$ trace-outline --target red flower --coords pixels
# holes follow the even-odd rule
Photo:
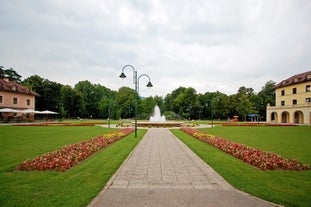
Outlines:
[[[133,132],[135,130],[132,128],[125,128],[120,130],[113,132],[88,140],[73,144],[67,145],[58,150],[44,154],[32,160],[27,160],[19,164],[15,169],[23,171],[37,170],[42,171],[46,170],[63,171],[67,170],[96,152],[105,147]]]
[[[243,144],[236,143],[229,140],[218,137],[216,137],[192,128],[182,128],[183,131],[202,141],[203,141],[217,148],[222,150],[227,153],[248,163],[258,168],[265,170],[272,170],[276,169],[291,170],[306,170],[311,168],[308,164],[302,164],[295,160],[282,158],[281,156],[270,152],[266,152],[247,146]]]

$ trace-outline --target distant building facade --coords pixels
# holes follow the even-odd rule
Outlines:
[[[0,79],[0,109],[5,108],[9,108],[19,110],[31,109],[34,110],[35,108],[35,97],[39,95],[37,93],[18,83],[9,80],[5,78],[6,79]],[[22,117],[23,115],[19,113],[18,114],[10,113],[6,113],[4,112],[1,114],[2,118],[6,118],[14,116],[17,117]],[[31,119],[33,119],[30,117],[26,117]]]
[[[275,106],[267,105],[267,122],[278,123],[303,124],[311,124],[311,71],[295,75],[287,79],[282,81],[275,86],[276,94]]]

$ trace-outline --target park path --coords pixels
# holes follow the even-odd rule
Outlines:
[[[163,128],[150,128],[143,138],[117,172],[110,180],[100,194],[90,203],[88,207],[136,206],[194,206],[211,206],[223,207],[228,206],[232,207],[237,206],[247,206],[260,207],[277,206],[235,189],[229,184],[208,165],[204,162],[183,143],[167,129]]]

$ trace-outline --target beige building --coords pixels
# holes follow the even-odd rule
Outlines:
[[[303,124],[311,124],[311,71],[295,75],[287,79],[282,81],[275,86],[276,92],[276,106],[267,105],[267,122],[278,123]]]

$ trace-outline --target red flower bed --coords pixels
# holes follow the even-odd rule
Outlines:
[[[73,144],[67,145],[58,150],[44,154],[32,160],[27,160],[21,163],[16,168],[17,170],[24,171],[30,171],[35,170],[44,171],[48,170],[53,171],[64,171],[74,166],[96,152],[107,146],[112,143],[120,139],[133,132],[135,130],[132,128],[126,128],[113,132],[94,138],[88,140]]]
[[[278,124],[266,123],[246,122],[244,123],[221,123],[222,126],[298,126],[294,124]]]
[[[311,168],[308,164],[301,164],[296,160],[290,159],[286,159],[274,153],[261,151],[261,150],[250,147],[243,144],[236,143],[229,140],[214,136],[208,134],[191,128],[182,128],[183,131],[202,141],[212,145],[213,146],[224,151],[225,152],[250,164],[258,168],[265,170],[273,170],[277,169],[290,170],[306,170]]]
[[[104,124],[102,123],[95,123],[89,122],[91,123],[32,123],[18,124],[14,124],[14,126],[93,126],[97,124]]]

